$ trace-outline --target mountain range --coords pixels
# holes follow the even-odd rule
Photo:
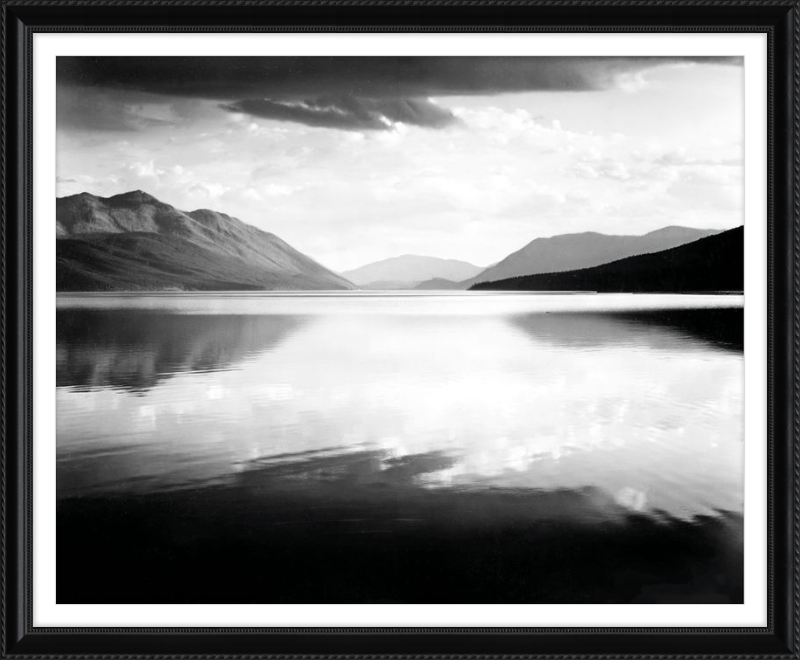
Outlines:
[[[275,235],[258,229],[226,214],[204,209],[187,212],[181,211],[142,191],[135,191],[105,198],[85,193],[57,199],[56,212],[57,260],[57,291],[117,290],[252,290],[355,289],[352,283],[303,254]]]
[[[722,230],[699,229],[677,226],[670,226],[642,235],[610,235],[594,232],[575,233],[535,239],[516,252],[512,253],[494,265],[465,281],[454,281],[422,282],[417,289],[467,289],[477,283],[503,280],[520,276],[542,273],[562,272],[595,266],[631,256],[656,252],[682,245],[716,233]]]
[[[615,279],[605,270],[601,285],[594,275],[553,278],[554,274],[581,272],[639,255],[656,254],[712,236],[720,231],[671,226],[639,236],[611,235],[589,232],[538,238],[486,269],[464,261],[409,254],[383,260],[337,274],[302,253],[278,237],[225,214],[211,210],[181,211],[140,190],[105,198],[85,193],[57,199],[56,213],[57,291],[150,290],[272,290],[439,289],[555,287],[562,290],[570,281],[568,288],[601,290]],[[702,288],[714,289],[710,279]],[[525,278],[548,275],[533,281]]]
[[[693,242],[662,251],[630,257],[593,267],[564,272],[542,273],[496,281],[475,283],[471,288],[477,290],[569,291],[624,292],[667,292],[742,291],[744,274],[744,227],[736,228],[699,239]]]
[[[341,275],[362,288],[371,289],[413,289],[422,281],[437,278],[454,281],[465,280],[479,274],[483,268],[464,261],[408,254],[367,264],[358,268],[342,272]]]

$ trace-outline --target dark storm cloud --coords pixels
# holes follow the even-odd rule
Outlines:
[[[452,114],[428,101],[429,97],[455,95],[484,95],[541,90],[560,91],[590,91],[615,87],[621,75],[679,62],[696,62],[718,64],[741,64],[741,58],[587,57],[59,57],[57,63],[58,83],[72,87],[112,90],[225,101],[227,110],[312,125],[348,129],[381,129],[396,121],[434,128],[449,125],[453,120]]]
[[[59,128],[68,128],[91,132],[106,131],[134,132],[161,125],[178,124],[192,117],[197,110],[197,103],[192,99],[184,97],[178,98],[155,94],[104,87],[75,86],[59,82],[57,88],[56,119]]]
[[[397,122],[432,128],[440,128],[456,122],[456,118],[450,111],[424,99],[393,99],[379,100],[361,99],[350,97],[338,97],[300,101],[273,101],[266,99],[245,100],[222,106],[227,110],[280,121],[291,121],[312,126],[320,126],[350,130],[386,130]]]
[[[57,95],[56,114],[58,126],[91,131],[131,131],[135,129],[128,106],[116,99],[117,94],[112,90],[85,88],[75,88],[59,84]]]

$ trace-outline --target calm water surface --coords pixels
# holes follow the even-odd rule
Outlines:
[[[564,521],[594,528],[625,522],[695,528],[710,521],[740,521],[743,492],[743,397],[742,298],[738,296],[455,294],[352,294],[59,295],[57,323],[57,469],[60,512],[80,528],[82,506],[95,506],[115,524],[123,505],[129,522],[146,508],[171,531],[168,547],[189,543],[174,530],[177,519],[231,523],[231,510],[250,515],[227,537],[249,542],[260,524],[272,540],[302,523],[305,534],[332,539],[328,554],[337,554],[342,543],[382,534],[400,544],[409,530],[459,526],[479,535],[505,520],[517,532]],[[352,586],[353,576],[318,596],[318,602],[357,602],[373,598]],[[607,597],[581,588],[576,596],[515,594],[510,600],[590,602]],[[734,577],[703,574],[690,598],[724,591]],[[422,602],[419,593],[394,593],[388,602]],[[72,582],[58,593],[69,601],[82,601]],[[739,544],[739,529],[718,544]],[[649,577],[634,591],[647,594]],[[283,592],[262,602],[291,599]],[[203,513],[190,508],[202,500]]]

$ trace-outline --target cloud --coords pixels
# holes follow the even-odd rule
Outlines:
[[[143,92],[81,86],[74,86],[59,83],[57,87],[56,119],[59,128],[69,128],[93,132],[104,131],[114,131],[131,132],[144,130],[151,127],[175,125],[183,121],[194,110],[191,106],[191,102],[185,99],[169,99],[160,95]]]
[[[432,128],[440,128],[456,122],[457,118],[448,110],[426,99],[399,99],[375,100],[350,97],[311,99],[300,101],[272,101],[268,99],[249,99],[221,106],[226,110],[281,121],[291,121],[311,126],[335,128],[350,130],[388,130],[396,123],[401,123]]]
[[[547,90],[576,91],[607,88],[620,76],[664,65],[689,63],[740,64],[742,58],[702,57],[60,57],[57,64],[59,82],[96,87],[109,87],[169,95],[228,100],[248,98],[303,98],[338,94],[366,98],[416,98],[445,95],[495,94],[505,92]]]
[[[57,61],[57,76],[60,87],[102,90],[223,101],[227,110],[278,120],[350,130],[384,130],[394,122],[439,129],[454,122],[453,115],[431,102],[429,97],[483,95],[533,91],[587,91],[614,88],[632,90],[641,85],[641,73],[658,66],[696,64],[741,65],[741,58],[657,57],[60,57]],[[113,114],[112,103],[105,110]],[[94,115],[103,115],[101,107]]]
[[[576,161],[571,168],[571,172],[577,176],[592,179],[606,178],[621,181],[625,181],[631,178],[631,174],[625,163],[611,158],[596,159],[590,158],[586,158]]]

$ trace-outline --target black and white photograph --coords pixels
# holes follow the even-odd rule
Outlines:
[[[147,55],[58,57],[56,63],[55,350],[56,465],[55,592],[57,604],[342,604],[346,605],[481,604],[744,604],[745,369],[744,348],[744,68],[741,56],[321,56]]]

